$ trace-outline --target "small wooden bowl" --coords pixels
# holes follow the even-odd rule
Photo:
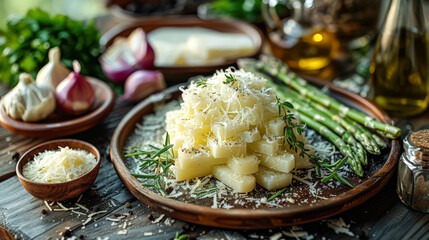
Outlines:
[[[89,82],[93,85],[96,97],[95,103],[91,111],[80,116],[69,116],[56,110],[55,112],[49,115],[47,119],[37,122],[24,122],[13,118],[8,115],[2,103],[0,101],[0,124],[5,128],[14,133],[34,138],[55,138],[70,135],[84,131],[95,126],[107,118],[110,113],[113,109],[115,104],[115,95],[111,88],[105,83],[100,80],[93,78],[89,78]]]
[[[100,154],[97,148],[86,142],[73,139],[57,139],[40,144],[30,149],[21,157],[16,166],[16,173],[21,183],[28,192],[35,197],[40,199],[52,201],[60,201],[76,197],[81,194],[89,188],[95,180],[100,168]],[[42,183],[29,180],[23,176],[22,171],[25,164],[33,159],[35,155],[46,150],[56,150],[60,147],[65,147],[67,146],[74,149],[81,149],[93,154],[96,158],[96,166],[91,170],[85,174],[73,180],[61,183]]]

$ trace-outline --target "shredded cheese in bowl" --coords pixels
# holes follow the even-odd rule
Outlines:
[[[97,162],[96,158],[93,154],[81,149],[72,149],[68,147],[59,147],[59,150],[48,150],[40,153],[34,157],[34,159],[23,166],[23,176],[32,181],[47,183],[57,183],[69,181],[77,178],[92,170],[96,166]]]

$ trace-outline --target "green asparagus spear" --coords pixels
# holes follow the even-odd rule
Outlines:
[[[358,176],[363,177],[363,170],[360,162],[354,155],[349,145],[348,145],[339,137],[337,135],[321,124],[308,117],[305,115],[300,115],[301,120],[320,134],[326,138],[336,146],[344,156],[348,157],[347,161],[350,166],[353,170]]]
[[[336,122],[331,119],[322,112],[315,109],[307,106],[304,102],[296,98],[296,96],[284,86],[282,86],[269,82],[269,86],[276,90],[277,95],[281,97],[283,100],[291,102],[294,106],[294,107],[300,114],[301,120],[303,115],[305,115],[315,121],[326,126],[334,132],[340,136],[344,136],[344,133],[346,133],[345,129],[343,128]],[[354,158],[358,159],[362,164],[367,165],[367,160],[366,153],[364,150],[363,152],[356,146],[352,145],[349,149],[353,152]],[[356,144],[355,140],[353,144]],[[306,123],[305,121],[302,122]]]
[[[342,115],[346,116],[362,124],[366,127],[379,130],[387,133],[386,136],[390,136],[397,139],[401,134],[401,129],[388,124],[385,124],[377,121],[373,118],[366,115],[353,109],[351,109],[328,96],[318,89],[310,85],[304,80],[296,76],[296,75],[289,71],[288,67],[278,60],[273,57],[265,55],[261,57],[260,68],[269,73],[274,75],[301,94],[327,107],[331,107],[337,111]]]
[[[326,138],[337,147],[344,156],[348,157],[347,161],[356,174],[361,177],[363,176],[363,170],[360,162],[353,153],[349,145],[345,143],[342,139],[333,132],[323,125],[314,120],[310,117],[305,114],[300,114],[300,117],[303,122],[315,130],[320,134]],[[277,92],[279,97],[283,100],[289,99],[288,98],[284,91],[279,90],[275,92]]]

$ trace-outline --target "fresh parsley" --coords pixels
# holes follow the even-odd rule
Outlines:
[[[72,19],[64,15],[51,16],[46,12],[38,8],[29,10],[25,16],[9,18],[5,28],[0,30],[0,52],[2,56],[0,59],[0,80],[11,86],[15,86],[18,81],[19,74],[25,72],[30,74],[35,78],[37,73],[48,61],[48,50],[54,47],[59,47],[61,51],[61,61],[70,69],[72,69],[72,61],[76,59],[82,66],[82,74],[92,76],[101,79],[106,79],[101,69],[98,59],[100,53],[99,42],[100,36],[98,31],[95,26],[94,21],[89,21],[83,22]]]

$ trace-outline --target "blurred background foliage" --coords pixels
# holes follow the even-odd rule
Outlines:
[[[44,10],[48,12],[52,15],[59,14],[64,14],[73,18],[77,20],[82,20],[95,17],[95,16],[100,15],[108,12],[102,0],[0,0],[0,28],[4,28],[6,24],[7,17],[12,14],[21,16],[25,14],[28,10],[32,8],[39,7]]]

